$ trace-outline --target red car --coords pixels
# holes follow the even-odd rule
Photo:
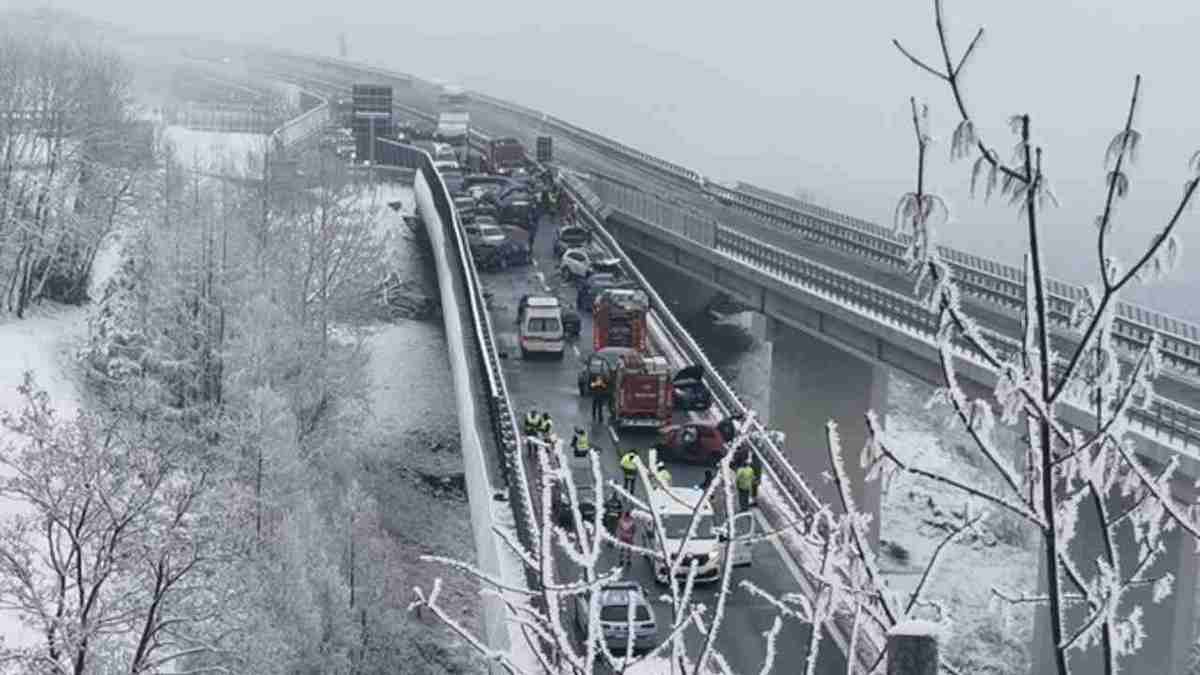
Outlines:
[[[681,425],[671,425],[660,429],[655,447],[660,457],[676,461],[715,465],[725,454],[725,439],[716,423],[690,423]]]

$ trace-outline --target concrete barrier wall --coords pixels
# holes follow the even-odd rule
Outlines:
[[[479,427],[479,420],[485,417],[477,408],[477,397],[469,363],[464,327],[458,308],[466,306],[466,299],[460,296],[462,291],[445,236],[446,226],[439,218],[430,187],[422,173],[417,172],[414,182],[415,195],[434,254],[442,303],[448,353],[454,382],[467,489],[472,515],[472,527],[478,568],[492,578],[501,578],[499,541],[492,531],[495,520],[492,510],[493,495],[484,454],[484,435],[491,432]],[[504,608],[496,598],[484,596],[481,600],[481,624],[483,638],[492,650],[507,651],[510,643]]]

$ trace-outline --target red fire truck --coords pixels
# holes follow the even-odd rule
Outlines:
[[[608,289],[601,293],[593,304],[593,350],[597,352],[607,347],[623,347],[635,349],[643,354],[648,352],[647,326],[647,315],[650,307],[648,298],[644,291],[633,289]]]
[[[670,424],[673,410],[673,385],[670,366],[665,358],[645,356],[636,352],[631,352],[622,356],[616,371],[613,386],[613,418],[617,428],[638,427],[655,429]]]

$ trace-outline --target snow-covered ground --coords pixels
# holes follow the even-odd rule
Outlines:
[[[78,412],[80,396],[73,374],[74,351],[86,336],[87,307],[75,307],[49,304],[34,306],[21,321],[12,316],[0,318],[0,411],[18,411],[23,404],[18,390],[26,372],[32,372],[37,386],[47,392],[61,418],[69,418]],[[114,236],[103,244],[96,258],[91,285],[92,297],[98,297],[98,292],[116,270],[119,262],[119,238]],[[9,647],[29,645],[38,639],[38,634],[24,625],[13,611],[0,611],[0,636]],[[21,513],[25,505],[11,500],[0,499],[0,518]],[[14,440],[4,431],[0,429],[0,443],[7,445]]]
[[[1032,606],[1024,605],[999,615],[990,590],[997,587],[1010,593],[1033,593],[1037,586],[1038,555],[1033,531],[1028,525],[1007,514],[995,514],[977,536],[965,535],[942,551],[934,576],[927,584],[923,599],[941,602],[950,613],[952,622],[945,646],[948,659],[962,671],[982,675],[1003,675],[1028,672],[1033,623]],[[966,501],[962,494],[928,479],[898,474],[884,492],[881,511],[881,569],[887,582],[905,601],[916,585],[936,546],[947,536],[946,527],[955,525]],[[895,440],[893,449],[915,465],[972,484],[991,488],[998,479],[945,407],[922,408],[929,387],[893,376],[889,392],[888,437]],[[1006,438],[1000,447],[1016,447],[1016,438]],[[1010,432],[998,426],[997,434]]]
[[[164,136],[175,148],[177,156],[185,165],[191,166],[194,161],[198,161],[203,169],[238,175],[244,174],[252,164],[251,158],[265,153],[269,140],[268,136],[259,134],[198,131],[179,126],[171,125],[166,127]]]

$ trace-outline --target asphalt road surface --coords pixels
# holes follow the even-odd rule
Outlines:
[[[516,308],[522,294],[556,294],[567,307],[575,305],[574,285],[559,280],[552,248],[555,225],[543,221],[534,244],[535,265],[482,274],[486,290],[491,293],[491,312],[501,348],[505,351],[504,370],[514,408],[521,419],[530,408],[550,412],[559,436],[569,439],[574,426],[585,426],[594,445],[598,446],[607,478],[620,482],[619,452],[633,447],[644,451],[653,441],[651,433],[626,431],[618,435],[609,425],[592,423],[590,399],[578,396],[577,376],[582,360],[590,353],[591,335],[590,314],[584,312],[580,339],[570,342],[563,360],[535,354],[523,360],[517,343]],[[764,633],[771,627],[776,611],[765,602],[736,586],[744,578],[776,596],[798,590],[796,564],[773,541],[754,544],[752,566],[735,569],[730,597],[716,646],[737,674],[760,673],[765,657]],[[787,618],[778,641],[778,653],[772,673],[796,673],[806,657],[810,626]],[[657,599],[670,591],[654,581],[648,562],[636,559],[627,571],[630,577],[640,583],[654,602],[661,640],[667,634],[670,615],[668,604]],[[822,644],[819,673],[845,673],[844,657],[830,640]],[[705,467],[673,463],[669,465],[675,485],[694,486],[702,481]],[[700,587],[695,598],[714,609],[717,601],[715,587]],[[686,638],[698,653],[700,636],[697,630],[689,630]],[[767,526],[760,516],[759,527]]]

